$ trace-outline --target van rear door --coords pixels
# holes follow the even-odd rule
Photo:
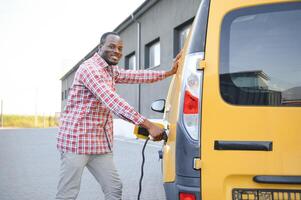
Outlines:
[[[218,0],[211,0],[207,31],[203,90],[201,134],[201,187],[202,199],[206,200],[241,199],[301,199],[301,115],[301,1],[257,0],[226,0],[222,2]]]

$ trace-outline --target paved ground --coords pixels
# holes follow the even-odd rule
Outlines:
[[[0,129],[0,200],[41,200],[54,199],[58,179],[59,161],[59,155],[56,149],[55,141],[57,129]],[[123,193],[123,200],[133,200],[137,199],[138,188],[140,173],[142,141],[131,138],[117,136],[115,140],[114,149],[115,163],[118,163],[118,169],[124,186]],[[159,161],[157,152],[160,148],[161,144],[151,142],[146,149],[146,155],[145,172],[141,200],[165,200],[164,192],[161,180],[161,166]],[[82,179],[81,190],[77,200],[104,200],[103,196],[98,184],[86,169]]]

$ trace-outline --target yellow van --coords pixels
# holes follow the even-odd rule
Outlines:
[[[153,103],[152,109],[164,113],[164,120],[167,125],[168,139],[163,148],[163,179],[167,200],[301,200],[301,16],[301,1],[281,0],[203,0],[200,6],[184,48],[184,53],[177,75],[173,78],[166,101],[161,99]]]

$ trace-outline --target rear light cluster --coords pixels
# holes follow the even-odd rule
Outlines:
[[[198,112],[198,108],[199,98],[195,95],[190,92],[188,88],[187,90],[185,90],[184,102],[184,106],[183,110],[184,114],[197,114]]]
[[[199,140],[200,120],[200,102],[202,86],[202,75],[203,75],[202,71],[197,71],[198,65],[200,60],[204,59],[204,55],[203,51],[198,53],[190,54],[186,56],[184,66],[184,76],[183,83],[185,84],[183,88],[183,115],[183,122],[186,129],[190,136],[195,140]]]
[[[194,194],[188,193],[182,193],[181,191],[180,196],[180,200],[196,200],[196,196]]]

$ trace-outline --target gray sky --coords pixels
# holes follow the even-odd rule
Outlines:
[[[144,0],[46,0],[0,0],[0,24],[1,28],[0,35],[0,99],[3,99],[4,114],[34,114],[36,113],[48,115],[60,111],[61,93],[61,83],[59,79],[81,59],[96,46],[102,33],[113,30],[116,27],[136,9],[142,4]]]

